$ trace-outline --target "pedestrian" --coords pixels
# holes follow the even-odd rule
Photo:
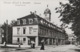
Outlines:
[[[41,41],[41,46],[40,50],[44,50],[44,40]]]
[[[33,40],[33,48],[35,48],[35,42]]]
[[[33,41],[31,41],[31,48],[35,48],[35,42]]]
[[[19,41],[19,48],[21,48],[21,45]]]
[[[4,41],[3,45],[6,46],[6,42]]]

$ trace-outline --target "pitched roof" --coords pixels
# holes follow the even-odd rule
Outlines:
[[[50,22],[49,22],[45,19],[36,14],[32,13],[33,14],[30,14],[26,16],[19,18],[17,19],[21,19],[32,18],[36,18],[34,17],[39,18],[46,21],[56,27],[54,28],[60,31],[61,29],[63,31],[61,28]]]

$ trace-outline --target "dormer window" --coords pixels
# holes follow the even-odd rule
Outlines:
[[[35,22],[38,22],[38,19],[36,18],[34,18]]]
[[[29,20],[29,24],[33,24],[33,19],[30,18]]]
[[[20,20],[17,20],[17,25],[20,25]]]
[[[46,24],[47,25],[48,25],[47,21]]]
[[[55,28],[54,25],[53,28]]]
[[[50,27],[50,24],[47,25]]]
[[[53,27],[53,25],[50,26]]]
[[[43,20],[41,20],[40,21],[43,25]]]
[[[44,24],[47,22],[43,21]]]
[[[24,26],[26,23],[26,19],[22,19],[23,23]]]

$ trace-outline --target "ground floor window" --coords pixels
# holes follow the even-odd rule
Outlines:
[[[21,39],[17,38],[17,42],[20,42],[20,40]]]
[[[23,41],[26,41],[26,38],[23,38]]]

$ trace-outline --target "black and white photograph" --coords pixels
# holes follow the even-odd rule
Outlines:
[[[80,52],[80,0],[0,0],[0,52]]]

